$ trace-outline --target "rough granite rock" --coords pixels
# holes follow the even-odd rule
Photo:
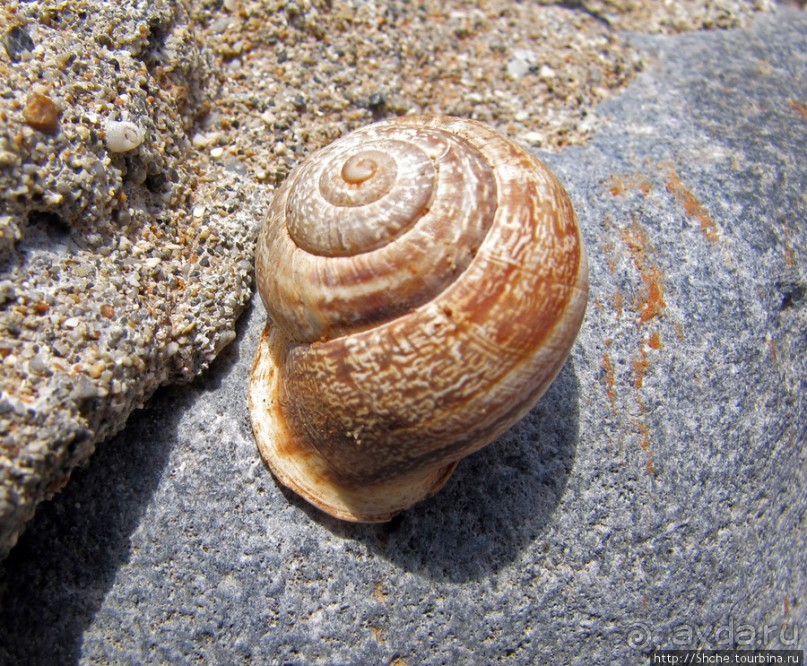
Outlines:
[[[385,526],[354,526],[327,518],[277,487],[257,456],[246,407],[246,380],[264,314],[257,302],[241,325],[239,338],[190,389],[164,389],[52,502],[46,503],[0,570],[0,659],[8,663],[161,663],[644,664],[652,647],[803,647],[807,630],[807,482],[807,302],[804,147],[807,143],[807,17],[801,10],[759,17],[750,29],[631,39],[649,64],[624,94],[597,109],[608,120],[589,145],[542,157],[564,181],[577,208],[591,255],[591,304],[572,357],[549,392],[526,419],[497,442],[462,463],[443,492]]]
[[[97,443],[119,430],[132,410],[142,404],[160,384],[193,379],[234,336],[234,323],[250,294],[252,249],[255,227],[230,217],[224,182],[218,203],[192,209],[189,203],[199,175],[186,162],[192,145],[185,134],[216,85],[211,73],[212,57],[198,46],[180,4],[165,2],[52,2],[6,2],[0,10],[0,234],[0,559],[7,553],[39,502],[63,487],[75,466],[87,460]]]

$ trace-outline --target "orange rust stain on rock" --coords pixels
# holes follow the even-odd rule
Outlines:
[[[637,295],[634,304],[639,314],[641,324],[663,314],[666,308],[662,284],[662,274],[659,268],[650,260],[648,254],[653,251],[646,232],[637,221],[619,231],[621,238],[629,248],[633,262],[640,274],[643,284],[643,288]]]
[[[788,245],[786,245],[784,250],[786,267],[793,268],[796,263],[796,253],[794,249]]]
[[[768,345],[773,363],[776,364],[778,360],[776,346],[775,342],[771,336],[768,333],[766,336],[766,344]]]
[[[793,268],[797,263],[797,254],[791,242],[791,233],[790,224],[786,222],[781,228],[781,240],[786,266],[789,268]]]
[[[640,447],[647,452],[650,448],[649,434],[649,430],[645,424],[641,423],[636,425],[639,431],[641,436],[640,443]]]
[[[624,194],[628,188],[626,184],[623,179],[612,175],[609,180],[610,180],[609,189],[613,196],[618,196]]]
[[[646,283],[647,289],[647,294],[639,304],[640,319],[643,324],[657,316],[661,315],[666,307],[661,286],[658,281],[652,280]]]
[[[644,376],[649,366],[646,349],[642,345],[638,355],[632,359],[632,367],[634,371],[634,388],[637,390],[642,389]]]
[[[795,110],[807,121],[807,104],[795,100],[787,101],[788,106],[789,106]]]
[[[624,298],[619,290],[617,290],[613,298],[613,306],[617,314],[617,318],[621,318],[623,310],[624,304]]]
[[[692,193],[685,187],[679,177],[674,170],[670,168],[668,177],[667,186],[668,191],[672,193],[684,209],[687,215],[696,219],[700,224],[700,230],[709,241],[714,242],[719,240],[719,236],[717,226],[710,216],[708,212],[700,203]]]
[[[605,377],[606,391],[608,398],[615,412],[616,406],[615,375],[615,370],[609,355],[606,351],[602,356],[602,366],[605,371]]]
[[[614,254],[614,245],[612,241],[607,241],[602,244],[603,255],[604,253],[608,258],[608,268],[610,273],[614,274],[616,270],[616,260]]]
[[[641,423],[636,425],[640,433],[640,446],[645,452],[646,456],[645,467],[648,474],[652,476],[655,470],[653,456],[650,443],[649,430],[645,424]]]
[[[633,174],[631,175],[618,176],[612,175],[609,180],[609,190],[613,196],[619,196],[624,195],[628,190],[636,189],[646,196],[652,189],[652,184],[648,178],[641,174]]]
[[[382,581],[377,581],[375,585],[373,594],[377,601],[383,604],[386,604],[387,595],[384,590]]]

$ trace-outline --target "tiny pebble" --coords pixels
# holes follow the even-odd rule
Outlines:
[[[539,77],[542,79],[550,79],[555,78],[556,74],[555,70],[551,67],[549,65],[543,64],[539,71]]]
[[[523,140],[527,143],[534,146],[541,146],[544,142],[545,138],[544,135],[539,132],[528,132],[523,135]]]
[[[512,58],[507,65],[507,71],[510,76],[515,79],[521,78],[529,73],[531,69],[537,62],[538,56],[535,52],[527,49],[515,49],[512,54]]]
[[[192,143],[195,148],[205,148],[217,142],[221,136],[221,132],[197,132],[192,139]]]
[[[5,49],[12,61],[17,62],[21,60],[22,54],[33,51],[34,47],[34,43],[31,37],[23,27],[19,26],[14,26],[7,31],[3,40]]]
[[[34,372],[41,374],[45,374],[49,372],[49,368],[40,354],[30,360],[28,364],[30,369]]]
[[[46,96],[39,93],[33,93],[28,98],[23,113],[26,123],[33,128],[48,133],[54,133],[58,130],[59,112],[53,100]]]
[[[77,380],[75,385],[71,393],[71,397],[76,400],[82,400],[95,397],[97,396],[97,389],[91,381],[86,377],[80,376]]]
[[[232,22],[232,19],[228,17],[223,17],[216,20],[211,26],[211,31],[215,34],[219,34],[224,32],[228,29]]]
[[[98,379],[106,368],[104,361],[99,361],[88,368],[88,375],[94,379]]]

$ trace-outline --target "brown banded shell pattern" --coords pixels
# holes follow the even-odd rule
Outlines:
[[[476,254],[495,216],[496,181],[486,161],[459,136],[432,128],[375,125],[353,133],[311,156],[292,173],[274,198],[258,245],[257,268],[260,290],[272,320],[295,341],[327,340],[387,321],[432,300],[463,272]]]
[[[331,144],[302,163],[278,190],[261,233],[257,253],[258,288],[279,336],[274,354],[280,373],[280,399],[288,430],[297,442],[325,460],[333,481],[349,488],[380,483],[449,464],[490,442],[524,415],[549,386],[567,358],[585,311],[588,284],[586,256],[573,207],[558,180],[542,163],[490,128],[473,121],[442,117],[407,117],[367,127]]]

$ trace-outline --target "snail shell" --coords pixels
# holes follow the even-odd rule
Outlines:
[[[589,285],[586,254],[572,205],[560,182],[541,162],[493,130],[477,122],[440,116],[402,118],[365,127],[313,154],[292,172],[275,195],[258,239],[256,270],[258,288],[269,315],[255,358],[249,389],[251,418],[260,453],[279,481],[334,517],[361,522],[381,522],[441,489],[460,459],[492,441],[527,413],[555,378],[570,351],[584,315]]]
[[[134,123],[129,121],[122,121],[108,120],[105,126],[105,138],[107,147],[111,152],[116,153],[128,152],[138,147],[143,141],[145,137],[145,133],[143,129]]]

